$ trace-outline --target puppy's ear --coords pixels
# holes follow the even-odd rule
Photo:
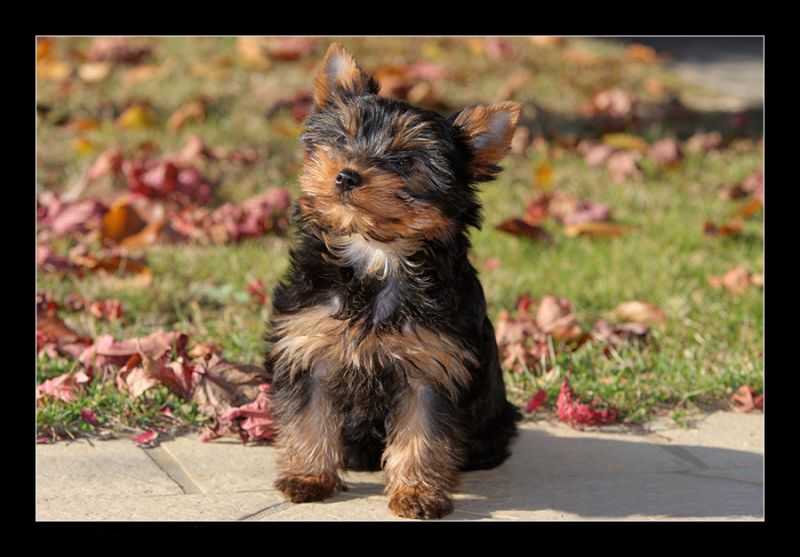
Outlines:
[[[313,96],[316,104],[319,108],[323,108],[336,96],[345,96],[349,94],[377,94],[380,86],[372,77],[362,70],[350,53],[339,43],[332,43],[327,52],[315,81]]]
[[[511,141],[522,110],[522,104],[515,102],[507,101],[489,106],[480,105],[469,107],[452,116],[451,120],[464,134],[473,156],[471,166],[477,181],[485,181],[492,180],[501,169],[497,165],[510,148]]]

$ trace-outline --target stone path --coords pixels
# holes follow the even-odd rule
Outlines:
[[[512,457],[498,469],[465,473],[455,497],[455,510],[446,520],[763,520],[763,415],[718,412],[698,418],[690,429],[678,429],[667,418],[650,423],[647,433],[635,433],[619,428],[580,432],[557,422],[531,422],[523,426]],[[276,451],[268,445],[245,445],[228,438],[203,445],[195,434],[167,441],[154,448],[139,448],[129,439],[37,445],[36,452],[36,519],[41,521],[106,520],[130,521],[333,520],[371,521],[400,520],[388,511],[381,473],[351,473],[344,476],[351,489],[323,502],[298,505],[286,502],[273,488]]]
[[[697,108],[735,111],[762,107],[764,99],[764,39],[760,37],[630,37],[623,41],[645,44],[654,48],[660,53],[670,56],[666,66],[672,69],[685,81],[700,86],[702,90],[689,95],[686,100]]]

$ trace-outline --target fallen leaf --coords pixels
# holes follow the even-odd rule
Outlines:
[[[514,58],[517,54],[517,49],[510,40],[498,37],[489,37],[484,40],[484,46],[486,54],[493,60],[498,60]]]
[[[254,401],[229,410],[221,416],[219,422],[223,424],[228,423],[235,424],[235,428],[243,443],[253,440],[272,440],[275,430],[272,414],[272,403],[270,399],[271,386],[265,383],[258,386],[258,395]],[[205,436],[202,440],[208,440],[209,436]]]
[[[122,318],[123,314],[121,303],[119,300],[109,299],[103,300],[96,300],[89,305],[89,312],[97,318],[104,318],[110,320],[117,320]]]
[[[656,51],[651,47],[640,44],[631,44],[626,47],[625,51],[629,59],[635,62],[650,64],[654,64],[659,63],[660,59]]]
[[[75,356],[75,351],[82,351],[88,345],[92,345],[92,339],[73,330],[68,326],[56,315],[46,311],[41,312],[37,312],[36,325],[37,330],[45,335],[57,344],[59,352],[65,352]]]
[[[578,338],[582,332],[577,324],[577,319],[572,311],[572,306],[568,299],[549,295],[543,298],[539,302],[536,313],[536,325],[546,334],[551,335],[557,339],[568,340]]]
[[[606,163],[607,168],[612,175],[612,179],[616,182],[622,182],[629,178],[641,178],[643,175],[638,163],[641,157],[640,152],[628,150],[629,151],[619,151],[612,154],[607,158]]]
[[[167,353],[171,354],[175,352],[178,356],[185,356],[185,349],[189,338],[186,334],[178,332],[167,332],[163,330],[158,330],[146,336],[117,341],[110,335],[102,335],[95,339],[94,344],[85,349],[78,358],[80,362],[86,369],[101,368],[110,365],[122,366],[128,363],[132,356],[143,354],[152,358],[158,358]]]
[[[683,159],[683,154],[677,142],[673,139],[667,138],[654,143],[648,150],[647,154],[650,159],[658,164],[663,166],[674,167]]]
[[[107,210],[106,205],[99,201],[91,199],[81,201],[60,203],[48,209],[45,217],[39,221],[40,226],[49,230],[56,236],[63,236],[77,231],[84,232],[94,229],[99,228],[102,217]]]
[[[101,233],[101,239],[108,240],[117,243],[130,236],[142,230],[147,224],[127,199],[122,198],[114,202],[103,217]]]
[[[541,406],[545,401],[547,397],[546,391],[540,390],[529,400],[524,409],[525,413],[531,413],[537,408]]]
[[[96,414],[92,409],[88,408],[82,408],[80,411],[81,417],[83,421],[95,426],[99,426],[100,424],[97,418]]]
[[[596,144],[587,148],[584,155],[584,161],[590,166],[599,166],[606,162],[610,156],[614,153],[614,148],[608,145],[600,144]]]
[[[247,288],[247,292],[251,295],[251,299],[258,305],[262,305],[266,304],[267,296],[263,280],[258,279],[248,284]]]
[[[289,110],[296,122],[302,122],[312,112],[314,104],[313,97],[310,91],[304,89],[296,92],[294,96],[281,98],[276,101],[266,112],[266,118],[273,118],[280,110]]]
[[[640,137],[622,133],[609,133],[602,136],[602,143],[607,146],[611,147],[615,149],[636,151],[642,153],[646,153],[650,147],[648,143]]]
[[[116,125],[123,129],[147,129],[153,125],[155,118],[152,110],[145,104],[138,103],[133,105],[122,112],[116,121]]]
[[[576,400],[576,394],[570,384],[569,377],[564,379],[561,387],[557,404],[560,419],[574,428],[578,428],[578,424],[591,426],[602,425],[616,422],[618,417],[618,410],[612,407],[608,407],[598,411],[596,406],[599,402],[596,398],[588,405]]]
[[[54,42],[52,38],[44,37],[37,37],[36,44],[36,57],[37,61],[41,60],[41,59],[46,57],[52,50]]]
[[[111,64],[107,62],[88,62],[78,66],[78,76],[84,81],[91,84],[99,83],[107,79],[111,72]]]
[[[48,397],[54,400],[61,400],[67,402],[71,402],[76,401],[81,387],[92,379],[83,371],[78,371],[74,373],[63,374],[55,378],[48,380],[37,386],[36,391],[37,404],[41,405],[43,397]]]
[[[236,364],[212,355],[207,361],[199,362],[197,384],[191,395],[191,400],[198,404],[198,410],[209,416],[219,416],[230,409],[255,400],[259,392],[259,385],[270,381],[267,372],[260,366]]]
[[[587,221],[565,226],[564,232],[567,237],[587,236],[594,237],[616,237],[625,235],[635,230],[635,227],[606,222],[590,221]]]
[[[138,64],[143,59],[151,54],[151,48],[126,37],[98,37],[93,40],[87,55],[89,60],[94,62],[107,60],[109,61],[133,65]]]
[[[611,215],[611,205],[595,203],[590,201],[582,201],[570,212],[566,214],[556,214],[557,218],[566,226],[572,226],[587,222],[604,222],[609,220]]]
[[[36,71],[38,79],[57,81],[63,81],[70,77],[72,73],[72,66],[62,61],[48,57],[38,61],[36,65]]]
[[[716,237],[717,236],[736,236],[741,233],[743,226],[741,222],[735,221],[725,224],[717,226],[717,225],[710,221],[705,221],[703,227],[705,235]]]
[[[629,117],[634,113],[638,100],[635,95],[619,88],[614,88],[598,92],[592,99],[595,115],[605,115],[614,118],[625,118]]]
[[[545,230],[538,226],[529,224],[521,219],[515,218],[506,221],[496,226],[496,229],[506,232],[515,236],[520,236],[552,243],[554,238]]]
[[[737,216],[742,218],[746,218],[756,213],[761,209],[763,205],[761,200],[754,198],[749,201],[749,202],[738,209],[734,212],[734,216]]]
[[[592,332],[594,337],[598,340],[606,342],[614,346],[618,346],[626,344],[632,341],[642,341],[648,338],[650,330],[648,326],[640,323],[623,323],[611,324],[603,320],[597,320],[593,325]]]
[[[84,138],[76,138],[72,144],[73,150],[77,155],[81,156],[85,156],[96,153],[98,149],[95,143],[88,139]]]
[[[156,446],[158,443],[158,432],[154,431],[148,431],[144,433],[133,437],[132,441],[138,445],[143,446]]]
[[[620,320],[642,324],[653,325],[657,325],[665,322],[665,315],[663,310],[658,306],[650,302],[636,301],[628,301],[620,304],[610,312],[610,313]]]
[[[747,267],[742,265],[732,269],[722,276],[713,276],[709,278],[709,283],[712,288],[718,289],[722,288],[733,294],[743,294],[753,282],[753,276]],[[763,285],[763,274],[760,279]],[[755,282],[758,282],[758,277]]]
[[[121,79],[123,86],[128,87],[159,77],[166,76],[173,66],[165,64],[163,65],[149,64],[134,67],[127,70],[123,74]]]
[[[546,161],[537,166],[534,175],[534,186],[543,190],[548,190],[552,188],[554,175],[554,168]]]
[[[556,47],[563,46],[566,40],[564,37],[558,36],[533,36],[529,38],[529,42],[533,45],[539,47],[551,48]]]
[[[178,131],[191,121],[202,123],[205,119],[206,115],[204,103],[198,100],[194,100],[187,103],[178,108],[170,117],[168,121],[168,128],[174,133]]]
[[[732,396],[731,398],[735,405],[737,410],[741,412],[751,412],[757,409],[763,411],[764,395],[755,395],[755,391],[752,387],[746,386],[741,386]]]
[[[720,133],[716,131],[706,133],[698,132],[693,135],[687,140],[686,147],[687,150],[693,152],[705,152],[720,149],[722,145],[722,137]]]

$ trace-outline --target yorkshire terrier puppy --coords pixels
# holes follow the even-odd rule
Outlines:
[[[468,258],[468,227],[480,227],[481,211],[475,184],[494,179],[501,169],[497,164],[508,150],[522,105],[512,102],[469,107],[447,119],[433,112],[378,96],[379,86],[340,44],[333,43],[326,54],[313,88],[314,107],[301,138],[306,157],[300,181],[302,192],[294,212],[299,238],[290,252],[289,276],[275,289],[267,337],[269,351],[265,365],[271,375],[279,454],[279,477],[274,486],[288,499],[297,503],[321,500],[347,488],[339,477],[339,470],[384,470],[390,510],[407,518],[439,518],[453,510],[450,492],[456,485],[460,471],[492,468],[506,460],[521,414],[506,398],[493,326],[487,315],[483,289]]]

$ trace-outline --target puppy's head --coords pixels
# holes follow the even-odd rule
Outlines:
[[[521,111],[520,103],[506,102],[490,106],[469,107],[447,119],[433,112],[378,96],[379,86],[340,44],[333,43],[327,52],[315,82],[313,112],[308,118],[301,138],[306,155],[301,181],[302,193],[299,206],[302,218],[329,232],[340,234],[359,234],[381,242],[446,238],[480,223],[480,207],[473,184],[493,179],[500,170],[497,164],[507,151]]]

